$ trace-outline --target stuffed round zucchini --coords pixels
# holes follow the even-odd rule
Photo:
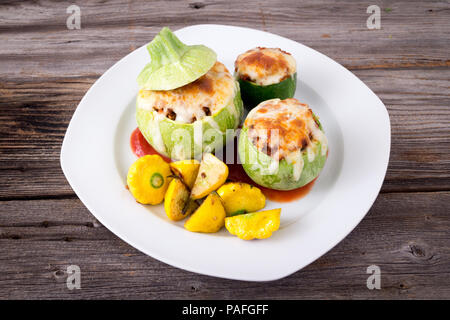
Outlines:
[[[161,154],[177,160],[191,159],[200,155],[204,152],[212,152],[215,148],[220,147],[225,143],[226,129],[237,129],[243,113],[243,107],[238,83],[234,79],[222,63],[216,62],[212,68],[204,75],[193,82],[181,87],[172,90],[158,91],[141,89],[138,94],[136,119],[139,129],[150,144]]]
[[[244,169],[250,178],[258,184],[272,189],[283,190],[289,190],[301,187],[310,182],[318,176],[326,161],[328,147],[327,139],[317,118],[306,104],[301,103],[295,99],[291,98],[286,100],[274,99],[263,102],[249,112],[240,135],[238,148],[241,161]]]
[[[257,47],[239,55],[235,62],[235,75],[239,82],[243,101],[246,107],[250,109],[254,107],[263,101],[276,98],[283,99],[294,97],[297,82],[296,63],[295,59],[288,53],[278,48],[265,48]]]

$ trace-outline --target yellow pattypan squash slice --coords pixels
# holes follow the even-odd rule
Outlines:
[[[171,167],[173,173],[183,179],[183,180],[190,189],[192,189],[198,173],[200,165],[200,162],[194,159],[192,160],[183,160],[170,163],[170,167]]]
[[[231,182],[223,185],[217,190],[217,192],[223,201],[227,216],[232,216],[249,212],[254,212],[263,209],[265,206],[265,202],[266,198],[259,188],[249,184],[240,182],[235,183]]]
[[[196,209],[192,209],[192,205],[197,203],[190,199],[190,193],[189,189],[183,181],[178,177],[174,177],[170,183],[166,192],[164,201],[164,205],[165,211],[169,219],[174,221],[178,221],[184,219],[188,215]],[[190,203],[194,203],[189,206],[187,205]]]
[[[169,178],[171,172],[169,164],[162,159],[159,155],[147,155],[140,158],[133,163],[129,169],[127,177],[127,184],[130,191],[138,203],[146,204],[150,204],[154,205],[162,202],[168,186]]]
[[[205,197],[213,191],[217,190],[226,180],[228,176],[228,168],[226,164],[210,153],[205,153],[202,158],[198,174],[191,192],[191,198],[195,199],[199,199]]]
[[[223,227],[226,214],[221,200],[217,193],[213,192],[208,196],[205,200],[186,222],[184,226],[188,230],[192,232],[196,232],[211,233],[219,231]]]
[[[273,209],[264,211],[245,214],[225,218],[225,227],[230,233],[244,240],[261,239],[269,238],[273,232],[279,229],[280,223],[280,217],[281,209]]]

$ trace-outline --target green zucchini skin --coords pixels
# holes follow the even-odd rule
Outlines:
[[[136,107],[136,121],[141,132],[150,145],[159,153],[175,160],[179,160],[201,158],[202,153],[206,151],[206,147],[213,148],[207,151],[211,152],[218,148],[222,148],[226,143],[226,130],[231,129],[235,130],[241,121],[244,111],[239,88],[238,88],[233,98],[227,106],[211,117],[212,119],[217,124],[218,128],[212,127],[210,123],[205,120],[198,120],[195,122],[201,122],[203,140],[200,146],[196,144],[194,137],[194,123],[181,123],[165,118],[155,121],[153,112],[139,108],[138,101]],[[216,135],[223,138],[216,140],[215,136],[210,137],[205,133],[211,129],[218,134]],[[159,131],[162,139],[160,143],[156,143],[153,131]],[[179,152],[174,152],[177,144],[181,147]],[[182,139],[176,132],[183,133]]]
[[[288,163],[285,159],[280,160],[277,166],[273,164],[277,161],[257,149],[247,135],[248,130],[245,126],[240,133],[238,145],[238,152],[245,172],[253,181],[260,185],[271,189],[280,190],[290,190],[302,187],[316,178],[324,167],[328,155],[321,155],[321,142],[316,142],[316,151],[314,160],[310,162],[305,152],[301,155],[303,156],[304,166],[300,178],[295,181],[293,172],[294,170],[293,165]],[[271,167],[277,168],[275,172],[269,172]]]
[[[243,80],[238,77],[238,81],[240,86],[241,92],[241,96],[245,107],[250,110],[256,106],[260,103],[264,101],[276,98],[282,99],[292,98],[295,94],[297,79],[297,73],[295,73],[288,78],[278,83],[265,86],[262,86],[246,80]]]

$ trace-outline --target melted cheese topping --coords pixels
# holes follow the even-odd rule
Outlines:
[[[317,142],[321,143],[321,151],[322,156],[326,154],[327,150],[327,139],[314,118],[311,110],[307,104],[300,103],[297,99],[292,98],[283,100],[277,99],[268,100],[260,104],[249,113],[245,121],[244,125],[248,130],[248,136],[257,149],[277,160],[285,159],[290,163],[294,164],[294,177],[299,178],[304,165],[302,156],[303,152],[307,152],[308,161],[313,161],[316,154]]]
[[[231,99],[233,99],[237,89],[236,83],[226,67],[221,62],[216,62],[214,66],[204,75],[195,81],[182,87],[173,90],[163,91],[140,90],[137,99],[137,107],[157,113],[177,122],[188,123],[192,123],[196,121],[215,114],[228,105]]]
[[[285,52],[278,48],[263,48],[257,47],[239,55],[235,63],[235,70],[240,79],[250,81],[260,85],[269,85],[281,82],[291,76],[296,72],[296,61],[289,53]]]

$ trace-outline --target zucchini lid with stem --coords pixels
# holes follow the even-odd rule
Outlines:
[[[151,62],[147,64],[138,76],[137,81],[140,89],[151,90],[171,90],[185,85],[194,81],[203,75],[213,66],[217,59],[217,55],[213,50],[203,45],[187,45],[181,42],[172,32],[169,28],[164,27],[159,33],[147,46],[151,58]]]

